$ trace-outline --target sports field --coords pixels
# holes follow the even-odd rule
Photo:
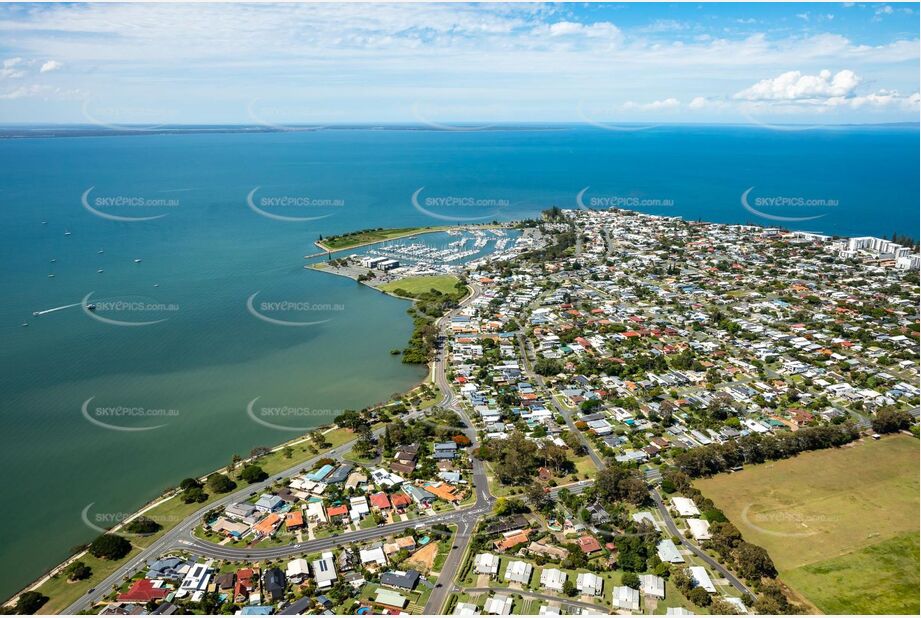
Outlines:
[[[899,434],[877,441],[865,440],[843,448],[809,452],[791,459],[749,467],[739,472],[696,481],[697,487],[717,504],[750,542],[766,547],[781,574],[780,578],[826,613],[918,613],[919,443],[913,438]]]

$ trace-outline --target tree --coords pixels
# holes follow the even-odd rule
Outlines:
[[[738,607],[729,602],[719,598],[713,599],[710,605],[710,613],[713,615],[738,615],[739,613]]]
[[[206,501],[208,496],[199,485],[195,487],[190,487],[181,494],[181,498],[185,504],[200,503]]]
[[[881,434],[897,432],[901,430],[907,429],[911,426],[912,418],[906,411],[889,408],[883,408],[878,411],[872,421],[871,424],[874,431]]]
[[[799,606],[790,603],[779,584],[775,581],[765,581],[761,587],[761,594],[754,604],[752,608],[756,614],[770,614],[777,615],[799,613]]]
[[[122,558],[128,554],[131,550],[131,543],[121,536],[106,533],[96,538],[89,546],[88,550],[94,557],[112,560],[117,560]]]
[[[149,518],[143,516],[139,516],[126,524],[125,528],[128,533],[141,535],[152,534],[160,530],[162,527],[159,523]]]
[[[558,374],[563,370],[562,365],[557,359],[550,359],[542,358],[537,360],[534,366],[534,371],[541,376],[550,376]]]
[[[646,502],[649,496],[647,487],[639,472],[619,464],[612,464],[601,470],[597,475],[595,485],[597,496],[603,500],[613,502],[625,500],[634,504],[640,505]]]
[[[625,572],[623,576],[622,581],[623,585],[635,589],[639,589],[640,585],[640,579],[638,575],[633,572]]]
[[[179,488],[184,491],[188,490],[189,488],[198,487],[198,488],[202,487],[201,483],[197,479],[193,478],[185,478],[180,483]]]
[[[554,508],[555,502],[552,496],[547,492],[542,484],[534,482],[530,485],[526,492],[526,496],[529,503],[534,510],[542,512],[549,512]]]
[[[737,569],[740,575],[748,579],[773,578],[777,576],[777,570],[767,551],[762,547],[742,541],[735,551],[735,557],[738,565]]]
[[[250,484],[260,482],[268,478],[268,474],[258,465],[250,464],[244,467],[240,474],[240,478]]]
[[[236,483],[231,480],[228,476],[220,473],[214,473],[207,478],[206,485],[209,490],[220,494],[227,493],[236,488]]]
[[[567,578],[563,585],[562,591],[566,596],[573,597],[576,595],[577,591],[576,585],[572,580],[572,578]]]
[[[81,561],[74,561],[64,569],[64,573],[67,577],[67,580],[72,582],[87,579],[92,573],[91,568]]]
[[[688,594],[688,598],[691,602],[700,607],[706,607],[710,604],[711,600],[710,594],[707,591],[700,587],[694,587]]]
[[[36,591],[28,591],[19,596],[15,606],[16,613],[34,615],[50,598]]]

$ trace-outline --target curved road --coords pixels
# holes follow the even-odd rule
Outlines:
[[[489,493],[485,471],[480,461],[473,458],[473,480],[477,499],[474,506],[454,511],[374,528],[346,533],[337,536],[272,548],[235,548],[218,545],[195,537],[194,530],[207,512],[245,499],[254,493],[267,489],[274,483],[311,467],[322,458],[342,459],[352,449],[353,440],[289,468],[259,483],[249,485],[199,509],[119,568],[101,582],[90,592],[64,610],[63,614],[76,614],[89,608],[150,561],[172,550],[185,551],[205,557],[227,560],[253,560],[274,559],[324,550],[350,543],[385,537],[418,526],[439,523],[458,525],[458,549],[452,549],[442,569],[443,574],[452,574],[451,564],[459,562],[469,542],[470,532],[478,518],[491,510],[493,498]],[[445,360],[443,351],[438,351],[435,367],[435,380],[443,395],[442,405],[459,413],[469,425],[464,430],[475,444],[476,434],[455,398],[445,375]],[[476,299],[482,291],[478,286],[471,282],[472,293],[462,300],[459,307],[435,322],[442,328],[464,306]],[[428,608],[441,590],[448,588],[444,586],[435,590],[429,601]],[[406,419],[422,416],[420,412],[413,412]],[[384,429],[378,429],[375,433],[379,435]]]
[[[681,539],[681,544],[686,547],[699,558],[729,581],[729,583],[743,594],[747,594],[755,598],[755,595],[740,580],[721,564],[704,551],[684,537],[678,529],[672,517],[662,499],[656,488],[649,492],[662,516],[671,535]]]

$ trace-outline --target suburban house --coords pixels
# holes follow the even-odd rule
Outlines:
[[[544,568],[541,573],[540,580],[541,586],[551,591],[562,592],[565,583],[567,579],[567,574],[564,572],[556,568]]]
[[[576,587],[580,594],[588,596],[600,596],[603,592],[604,579],[593,573],[579,573],[577,577]]]

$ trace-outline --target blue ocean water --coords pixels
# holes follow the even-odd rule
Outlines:
[[[421,380],[425,370],[407,366],[387,352],[404,345],[411,330],[404,303],[341,278],[302,268],[319,236],[372,227],[398,227],[529,217],[552,205],[575,209],[580,191],[584,205],[614,203],[652,213],[723,222],[780,224],[743,208],[740,196],[752,187],[749,199],[782,197],[784,202],[759,201],[758,210],[773,217],[818,217],[784,226],[838,235],[919,235],[919,129],[883,127],[788,131],[735,127],[660,127],[642,131],[608,131],[596,128],[560,128],[504,131],[333,130],[308,132],[151,135],[0,140],[0,276],[7,297],[0,307],[0,394],[4,468],[9,478],[4,520],[11,534],[0,548],[1,593],[8,595],[67,555],[68,548],[95,535],[80,519],[88,503],[99,513],[129,512],[181,478],[227,464],[231,455],[296,436],[255,423],[247,417],[247,404],[257,397],[263,405],[313,410],[308,425],[326,422],[338,410],[370,405]],[[87,421],[81,410],[90,397],[94,406],[176,410],[166,418],[112,417],[111,424],[133,428],[166,424],[147,431],[113,431]],[[311,327],[280,327],[252,317],[246,303],[255,293],[256,303],[301,303],[298,309],[273,315],[319,322]],[[101,305],[97,316],[127,322],[166,320],[142,328],[105,323],[74,307],[35,318],[34,311],[76,303],[87,296]],[[143,222],[104,217],[161,217]]]

